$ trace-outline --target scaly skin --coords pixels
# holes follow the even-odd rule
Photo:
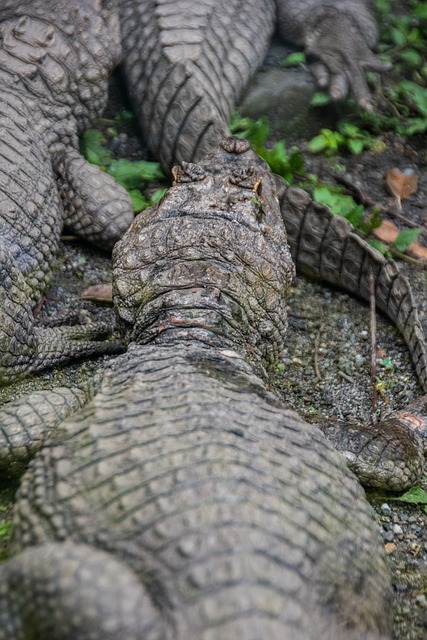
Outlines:
[[[49,439],[28,469],[19,491],[14,522],[15,555],[0,567],[0,640],[99,640],[169,639],[178,640],[308,640],[384,640],[389,637],[390,583],[385,556],[370,508],[357,481],[319,431],[286,408],[267,388],[265,369],[273,363],[286,340],[286,292],[294,274],[271,172],[243,141],[227,140],[221,149],[200,165],[185,164],[173,172],[176,183],[158,205],[140,215],[114,251],[115,304],[123,331],[131,342],[128,352],[110,363],[96,398]]]
[[[143,131],[153,153],[168,170],[175,162],[197,160],[217,145],[228,130],[229,119],[249,80],[263,60],[274,28],[276,14],[282,32],[288,39],[306,47],[308,55],[314,60],[313,71],[322,86],[329,85],[331,94],[336,99],[343,98],[350,89],[363,107],[370,108],[370,98],[364,75],[367,69],[384,70],[388,66],[378,60],[371,51],[377,40],[376,25],[365,0],[200,0],[144,0],[122,0],[117,3],[120,13],[124,54],[124,69],[130,94]]]
[[[192,161],[210,150],[228,130],[229,117],[250,77],[263,58],[274,23],[274,4],[272,0],[203,0],[197,3],[190,0],[178,0],[172,3],[167,0],[125,0],[120,3],[125,75],[140,123],[153,152],[166,168],[176,161]],[[350,224],[311,202],[303,191],[291,189],[285,197],[286,185],[279,185],[283,218],[288,231],[290,248],[298,269],[310,273],[369,301],[369,267],[376,277],[377,305],[400,329],[408,345],[421,386],[427,393],[427,347],[410,285],[393,262],[387,261],[353,233]],[[350,88],[362,105],[369,109],[369,92],[364,79],[366,69],[384,70],[385,66],[370,52],[377,42],[377,29],[367,2],[360,0],[277,0],[277,13],[280,29],[284,36],[305,47],[314,62],[314,73],[323,85],[328,84],[335,98],[343,97]]]
[[[427,393],[427,348],[423,329],[409,281],[400,271],[396,263],[387,259],[356,234],[348,221],[340,216],[334,216],[329,209],[312,201],[306,192],[297,188],[289,188],[283,180],[277,177],[276,182],[280,199],[282,215],[287,230],[292,256],[298,270],[311,276],[341,287],[352,294],[369,301],[370,289],[370,272],[374,278],[376,306],[394,323],[401,332],[409,348],[421,388]]]
[[[131,206],[126,192],[104,173],[86,163],[78,152],[78,134],[102,113],[106,100],[108,76],[121,54],[117,16],[102,8],[100,0],[83,0],[77,4],[64,1],[28,0],[21,2],[5,0],[0,8],[0,158],[0,280],[0,384],[10,383],[15,378],[79,355],[86,355],[117,349],[114,344],[93,340],[109,332],[107,327],[58,330],[40,330],[33,327],[32,307],[46,286],[64,222],[90,239],[103,242],[107,249],[122,235],[132,219]],[[58,178],[63,199],[62,204],[57,185]]]

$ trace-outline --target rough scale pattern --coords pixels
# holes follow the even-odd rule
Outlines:
[[[377,39],[376,24],[364,0],[262,0],[158,0],[122,0],[119,5],[124,53],[124,68],[130,93],[143,130],[153,153],[168,170],[175,162],[196,160],[215,147],[227,132],[229,119],[249,80],[263,60],[274,28],[276,13],[281,31],[285,37],[305,47],[313,62],[313,72],[322,86],[329,86],[332,97],[339,99],[351,90],[363,107],[370,108],[370,94],[364,78],[367,69],[385,70],[386,65],[376,59],[370,49],[375,46]]]
[[[0,114],[1,122],[0,151],[0,281],[0,384],[8,383],[14,378],[80,354],[98,353],[112,348],[109,343],[91,341],[109,329],[104,327],[102,332],[92,329],[38,330],[33,327],[32,307],[46,286],[64,222],[90,239],[101,241],[107,249],[124,233],[132,218],[131,206],[126,192],[98,169],[87,164],[77,151],[79,133],[101,114],[106,100],[108,76],[121,54],[117,17],[98,0],[84,0],[78,3],[65,1],[27,0],[20,2],[5,0],[0,6]],[[63,196],[64,207],[58,190],[57,179]]]
[[[108,367],[98,395],[47,442],[30,466],[19,491],[14,526],[15,556],[0,567],[0,639],[99,640],[169,639],[178,640],[294,640],[321,639],[378,640],[389,637],[390,584],[386,561],[370,508],[357,481],[319,431],[285,408],[266,388],[265,367],[273,362],[285,341],[285,294],[294,273],[271,173],[244,142],[226,141],[225,146],[200,165],[185,164],[174,172],[176,182],[159,205],[140,215],[114,251],[115,302],[122,329],[134,343]]]
[[[283,220],[287,230],[292,256],[299,271],[341,287],[352,294],[369,302],[370,282],[370,272],[374,279],[375,296],[377,308],[390,318],[401,332],[409,348],[421,388],[427,393],[427,348],[423,329],[409,281],[401,272],[395,262],[388,260],[354,232],[350,223],[342,217],[334,216],[329,209],[312,201],[306,192],[297,188],[288,188],[284,181],[277,177],[277,183]]]
[[[250,78],[265,56],[274,21],[274,0],[229,0],[223,3],[216,0],[203,0],[196,2],[189,0],[151,0],[144,2],[124,0],[119,6],[123,36],[124,66],[130,93],[136,107],[142,128],[153,153],[168,170],[175,162],[199,158],[216,146],[228,130],[228,123],[233,109]]]
[[[271,0],[206,0],[199,2],[188,0],[148,0],[125,0],[120,3],[125,75],[140,123],[155,156],[168,168],[176,161],[196,159],[215,146],[228,129],[229,118],[246,84],[263,58],[274,25],[275,3]],[[369,300],[369,269],[375,277],[378,306],[400,329],[409,347],[421,386],[427,393],[427,347],[410,285],[392,261],[387,261],[353,233],[349,224],[314,203],[300,190],[290,189],[285,196],[286,187],[283,182],[279,186],[283,219],[287,228],[292,255],[299,270],[308,272],[365,299]],[[377,28],[369,8],[371,3],[360,0],[276,0],[279,29],[286,38],[304,46],[313,63],[313,72],[321,85],[328,85],[333,97],[340,98],[350,89],[362,105],[368,108],[369,92],[364,76],[367,69],[385,70],[385,66],[370,52],[377,42]]]

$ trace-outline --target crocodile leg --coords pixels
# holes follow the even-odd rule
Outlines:
[[[3,564],[1,568],[0,599],[0,637],[12,640],[25,640],[36,637],[40,640],[92,640],[97,637],[106,640],[159,640],[166,639],[161,619],[134,573],[123,563],[103,551],[68,542],[64,544],[51,543],[37,548],[29,549],[16,558]]]
[[[2,284],[0,291],[0,384],[8,384],[14,380],[34,372],[66,362],[74,358],[118,352],[124,350],[120,342],[102,339],[111,334],[111,327],[106,324],[83,325],[68,327],[42,328],[35,327],[30,295],[29,286],[11,258],[8,250],[0,245],[0,280]]]
[[[393,261],[388,260],[355,233],[350,223],[342,217],[333,215],[329,209],[312,201],[305,191],[295,188],[288,188],[282,179],[276,177],[281,206],[282,216],[287,230],[290,249],[297,268],[302,272],[338,286],[369,302],[370,290],[370,272],[374,278],[377,307],[390,319],[401,332],[409,348],[420,384],[427,392],[427,350],[424,333],[410,284]]]
[[[390,68],[389,64],[382,61],[373,54],[372,50],[377,44],[378,32],[375,20],[370,10],[373,3],[367,0],[276,0],[279,31],[285,39],[304,47],[313,74],[321,88],[327,88],[333,100],[341,100],[349,91],[353,94],[360,107],[369,110],[373,108],[370,91],[365,79],[366,70],[385,71]]]
[[[19,475],[22,470],[40,449],[50,433],[62,423],[65,419],[83,407],[94,394],[97,386],[96,379],[78,387],[57,387],[53,389],[36,391],[16,400],[5,404],[0,410],[0,468],[8,477]]]
[[[65,225],[80,236],[95,244],[99,244],[107,250],[111,250],[115,243],[125,232],[133,220],[132,207],[128,193],[124,188],[117,184],[115,180],[96,166],[86,161],[79,152],[72,148],[68,148],[54,163],[59,179],[59,187],[65,213]]]
[[[64,213],[55,176],[60,169],[64,172],[63,189],[73,200],[69,207],[80,228],[99,227],[92,237],[99,243],[102,239],[102,227],[108,229],[106,247],[111,247],[132,218],[130,202],[127,198],[128,217],[111,223],[105,218],[117,209],[121,218],[126,205],[122,188],[113,189],[112,181],[107,185],[97,169],[90,168],[72,148],[78,147],[78,134],[100,115],[106,102],[108,75],[121,56],[117,16],[109,5],[105,7],[97,0],[81,0],[77,3],[29,0],[17,3],[13,0],[3,0],[0,7],[0,274],[0,384],[6,384],[23,375],[82,356],[117,351],[117,344],[98,339],[109,333],[105,326],[43,330],[35,328],[31,310],[48,283],[64,220]],[[96,222],[86,218],[98,214]]]

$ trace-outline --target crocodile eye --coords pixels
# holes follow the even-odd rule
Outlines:
[[[183,183],[194,182],[203,180],[206,176],[206,172],[204,168],[200,165],[194,163],[190,163],[183,161],[181,164],[172,168],[172,173],[175,184],[179,183]]]
[[[262,180],[262,176],[255,171],[253,167],[248,167],[246,168],[241,168],[237,169],[230,175],[229,179],[231,183],[243,188],[250,189],[254,191],[255,193],[259,193]]]

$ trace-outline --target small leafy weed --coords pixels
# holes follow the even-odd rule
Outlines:
[[[309,142],[308,148],[311,153],[324,153],[328,156],[335,155],[339,150],[344,149],[355,155],[360,155],[366,149],[370,149],[381,144],[367,131],[361,129],[355,124],[342,120],[337,123],[337,131],[325,128],[321,129],[320,133]]]
[[[406,229],[400,232],[392,244],[399,252],[405,252],[412,243],[419,237],[423,230],[419,228],[412,228],[410,229]]]
[[[281,176],[291,184],[294,179],[294,174],[304,174],[304,159],[300,151],[294,147],[287,151],[285,143],[282,139],[273,145],[271,149],[264,146],[269,133],[269,128],[268,119],[264,117],[254,120],[250,118],[242,117],[238,114],[234,114],[230,126],[231,133],[239,138],[246,138],[252,145],[256,153],[262,157],[270,167],[273,172]]]
[[[394,366],[391,360],[391,358],[389,355],[388,357],[378,360],[378,364],[382,367],[387,370],[393,371],[394,370]]]
[[[389,499],[406,503],[418,505],[424,505],[423,509],[427,512],[427,493],[422,487],[418,486],[414,486],[400,496],[389,498]]]
[[[302,64],[306,64],[306,57],[304,52],[294,52],[290,54],[281,62],[282,66],[287,67],[298,66]]]
[[[115,161],[113,154],[108,148],[107,138],[103,132],[98,129],[88,129],[82,134],[80,142],[80,150],[83,156],[90,162],[97,165],[104,171],[110,175],[127,190],[131,199],[134,212],[138,213],[158,201],[166,191],[166,187],[157,190],[149,199],[142,194],[142,188],[155,181],[165,182],[166,179],[159,162],[137,161],[131,161],[123,158]],[[108,135],[117,135],[117,129],[124,123],[128,122],[133,115],[128,112],[120,112],[113,120],[100,120],[103,125],[107,124],[111,125],[107,131]]]

